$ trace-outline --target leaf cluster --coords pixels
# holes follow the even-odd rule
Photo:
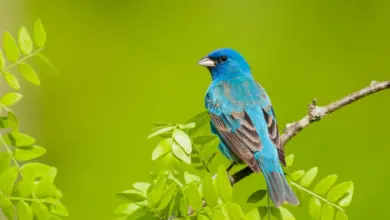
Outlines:
[[[338,177],[336,174],[325,176],[314,185],[318,172],[318,167],[314,167],[306,171],[302,170],[296,170],[289,175],[291,185],[292,185],[302,192],[306,193],[309,197],[308,199],[304,198],[302,194],[299,194],[301,201],[305,201],[309,200],[307,203],[310,215],[314,219],[333,220],[331,219],[344,220],[348,219],[347,215],[344,209],[350,205],[353,197],[354,185],[352,181],[343,182],[336,184]],[[314,186],[313,190],[309,190],[309,187]]]
[[[125,200],[115,211],[116,219],[120,220],[135,219],[191,219],[206,220],[210,219],[227,220],[254,220],[267,219],[294,220],[294,216],[287,206],[277,208],[272,205],[268,197],[266,189],[260,189],[253,185],[253,190],[246,202],[253,205],[253,209],[246,211],[233,200],[233,190],[229,176],[223,164],[219,165],[217,170],[213,173],[209,167],[219,153],[217,148],[219,139],[208,130],[209,118],[207,111],[198,114],[183,124],[179,124],[159,122],[154,124],[155,127],[147,138],[161,137],[152,154],[152,160],[158,162],[159,172],[152,172],[150,183],[142,182],[134,184],[132,189],[123,191],[117,195]],[[344,220],[348,218],[344,209],[351,203],[353,192],[353,182],[344,182],[334,186],[337,179],[337,175],[331,175],[324,178],[315,185],[314,190],[309,189],[318,174],[318,168],[315,167],[306,171],[302,170],[290,171],[294,161],[294,154],[286,156],[286,172],[287,177],[301,201],[301,206],[308,206],[308,214],[314,219],[329,219]]]
[[[44,155],[46,151],[44,148],[36,144],[36,140],[32,137],[19,131],[20,124],[16,114],[12,111],[11,107],[19,102],[22,98],[22,94],[13,91],[4,94],[0,99],[0,207],[2,214],[8,219],[31,220],[35,219],[40,220],[56,220],[68,216],[68,212],[65,206],[61,203],[62,193],[56,186],[54,182],[57,174],[57,168],[37,162],[36,159]],[[37,20],[34,24],[33,33],[33,37],[31,37],[28,30],[24,26],[19,29],[17,40],[8,32],[5,32],[3,38],[3,50],[0,50],[0,72],[8,85],[14,90],[20,90],[20,84],[18,79],[12,71],[15,67],[25,80],[35,85],[40,85],[39,77],[33,67],[27,63],[31,58],[38,57],[51,67],[51,63],[42,53],[46,40],[46,33],[41,20]]]

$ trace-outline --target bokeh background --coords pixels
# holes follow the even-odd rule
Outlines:
[[[36,136],[40,144],[48,149],[48,153],[42,160],[59,168],[57,184],[64,194],[64,201],[71,214],[70,220],[111,219],[116,202],[115,193],[131,187],[132,182],[147,180],[152,167],[151,152],[156,143],[145,139],[154,121],[182,122],[203,109],[203,97],[211,78],[204,68],[197,66],[196,61],[212,50],[221,47],[232,47],[242,53],[251,65],[255,77],[266,89],[271,98],[281,126],[298,119],[306,113],[307,104],[315,97],[321,106],[369,84],[373,80],[390,80],[390,0],[304,0],[298,1],[278,0],[274,1],[262,0],[235,1],[231,0],[166,1],[82,0],[55,1],[49,0],[1,0],[0,5],[0,32],[7,30],[15,34],[21,24],[31,28],[34,20],[39,17],[43,20],[48,36],[46,54],[60,71],[58,77],[42,76],[42,87],[36,88],[24,83],[25,100],[17,109],[25,132]],[[348,106],[306,129],[288,144],[286,152],[295,154],[295,168],[299,170],[319,166],[319,177],[335,173],[339,175],[339,180],[351,180],[355,182],[355,193],[352,205],[348,210],[350,219],[389,219],[388,205],[389,189],[388,161],[389,155],[390,91],[385,91]],[[260,178],[252,177],[235,186],[235,200],[243,202]]]

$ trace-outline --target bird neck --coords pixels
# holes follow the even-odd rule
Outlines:
[[[237,69],[233,71],[229,71],[217,69],[213,69],[211,70],[210,70],[213,82],[214,81],[220,81],[231,80],[231,79],[243,77],[248,78],[253,78],[251,72],[249,71],[244,71]]]

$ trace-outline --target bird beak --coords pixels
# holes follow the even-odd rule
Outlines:
[[[215,67],[216,65],[214,61],[208,57],[205,57],[200,60],[198,62],[199,65],[207,67]]]

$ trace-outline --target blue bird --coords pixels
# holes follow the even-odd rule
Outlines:
[[[198,61],[198,64],[207,67],[211,74],[212,80],[205,97],[205,105],[208,110],[211,117],[211,131],[220,138],[220,143],[218,147],[222,154],[234,163],[245,163],[256,173],[261,171],[264,175],[268,190],[269,195],[276,207],[280,207],[285,201],[293,205],[298,205],[299,201],[287,182],[279,160],[285,165],[284,151],[281,146],[280,137],[274,111],[269,98],[265,91],[254,79],[251,73],[250,67],[244,58],[237,52],[231,49],[225,48],[213,51],[207,56]]]

